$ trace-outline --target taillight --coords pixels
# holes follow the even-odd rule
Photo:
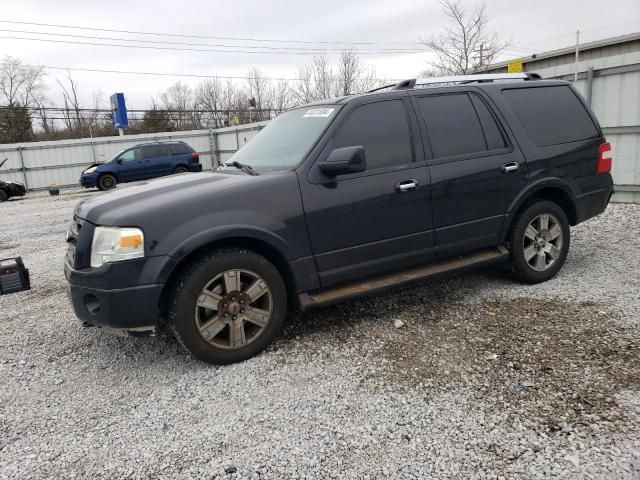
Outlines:
[[[192,163],[199,163],[199,152],[192,152],[191,157],[192,155]]]
[[[598,174],[603,173],[608,173],[611,171],[612,163],[612,158],[611,145],[608,143],[602,143],[599,148],[597,167],[596,171]]]

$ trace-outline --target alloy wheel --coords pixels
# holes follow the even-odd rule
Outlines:
[[[562,227],[558,219],[554,215],[547,213],[542,213],[533,218],[525,230],[523,240],[523,251],[525,260],[534,271],[545,271],[552,267],[560,256],[563,248],[563,234]]]
[[[206,284],[197,298],[195,310],[195,322],[201,337],[212,346],[223,349],[239,349],[249,344],[260,336],[270,321],[273,310],[273,299],[271,291],[267,283],[255,272],[237,269],[229,270],[219,274]]]

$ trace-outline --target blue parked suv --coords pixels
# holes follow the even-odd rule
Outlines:
[[[183,142],[171,142],[169,143],[157,143],[141,144],[118,153],[115,157],[106,163],[92,165],[81,174],[80,184],[85,187],[97,187],[101,190],[109,190],[115,188],[116,184],[149,179],[177,173],[192,172],[202,172],[202,166],[199,162],[199,153],[193,150],[190,146]]]

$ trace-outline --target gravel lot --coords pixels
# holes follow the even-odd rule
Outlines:
[[[22,255],[31,270],[33,291],[0,297],[0,478],[9,478],[409,478],[640,478],[640,206],[613,204],[604,215],[572,229],[572,247],[566,266],[556,278],[540,286],[513,284],[505,268],[499,265],[437,279],[310,313],[292,315],[280,339],[266,353],[241,364],[217,368],[198,362],[179,350],[171,336],[120,339],[79,325],[67,301],[62,265],[65,250],[64,235],[75,203],[89,192],[75,190],[54,198],[39,194],[1,204],[0,257]]]

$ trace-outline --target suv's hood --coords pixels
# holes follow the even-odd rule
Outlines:
[[[77,217],[98,225],[108,225],[131,226],[122,223],[143,213],[149,215],[162,215],[163,206],[169,204],[187,203],[197,201],[197,197],[207,197],[238,183],[242,183],[258,178],[242,174],[230,174],[207,172],[173,176],[147,181],[127,184],[107,193],[95,195],[80,202],[76,207],[74,213]]]

